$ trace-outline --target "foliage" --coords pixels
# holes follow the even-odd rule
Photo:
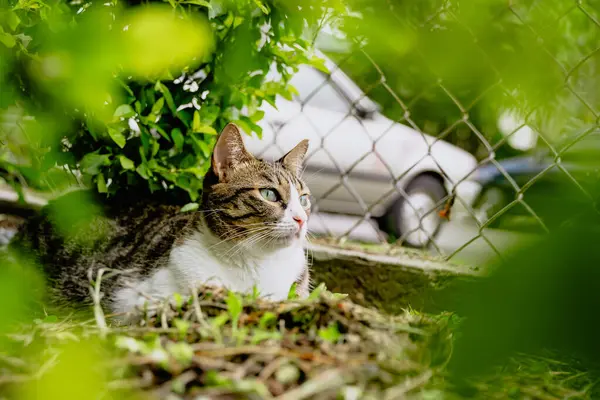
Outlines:
[[[294,90],[286,81],[298,64],[315,62],[310,54],[311,43],[303,38],[304,28],[318,23],[328,7],[338,5],[335,0],[324,2],[305,2],[303,11],[293,2],[269,2],[258,0],[231,1],[227,0],[200,1],[182,0],[157,1],[136,5],[134,1],[111,1],[102,5],[86,2],[36,1],[12,1],[0,14],[0,84],[3,88],[0,109],[4,117],[0,163],[0,175],[16,185],[26,182],[38,188],[59,187],[73,183],[73,176],[54,172],[57,168],[72,171],[75,178],[95,187],[98,192],[113,195],[128,186],[133,194],[170,190],[197,199],[216,134],[230,121],[236,122],[248,133],[262,134],[257,123],[264,114],[260,109],[263,103],[274,104],[276,96],[290,97]],[[280,77],[266,77],[270,70],[277,71]]]
[[[505,399],[508,394],[515,398],[547,399],[578,396],[583,399],[595,399],[594,376],[555,359],[553,354],[536,357],[521,356],[511,359],[504,369],[458,386],[448,379],[445,365],[451,353],[453,332],[452,315],[427,316],[408,311],[393,317],[360,306],[324,290],[310,299],[274,303],[204,287],[197,298],[178,297],[167,307],[158,304],[159,314],[150,311],[136,326],[127,328],[79,321],[51,315],[18,328],[19,334],[9,336],[0,358],[3,378],[0,382],[0,392],[22,400],[44,397],[49,399],[112,398],[187,398],[233,396],[260,398],[279,396],[298,398],[380,398],[457,399],[472,398]]]
[[[503,136],[499,130],[498,119],[506,111],[514,111],[552,143],[579,134],[597,126],[597,111],[600,106],[598,85],[599,57],[597,47],[600,36],[600,5],[597,0],[575,1],[530,1],[508,2],[500,0],[433,0],[417,2],[401,0],[352,0],[352,7],[362,13],[360,17],[353,15],[343,21],[340,28],[352,41],[358,39],[361,51],[353,50],[352,54],[333,54],[348,73],[380,103],[388,116],[454,143],[483,158],[490,156],[490,149],[485,147],[476,132],[498,147],[499,156],[514,154],[508,146],[501,146]]]

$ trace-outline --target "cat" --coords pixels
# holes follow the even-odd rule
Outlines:
[[[297,296],[307,298],[310,287],[310,273],[304,248],[311,205],[309,189],[301,178],[302,166],[308,147],[308,140],[303,140],[275,163],[259,160],[246,150],[239,128],[230,122],[218,137],[211,158],[211,166],[204,178],[201,205],[198,211],[181,212],[180,207],[148,201],[128,204],[104,202],[100,215],[75,219],[67,231],[60,232],[55,210],[71,210],[85,214],[89,212],[75,204],[86,199],[86,192],[75,192],[64,195],[50,203],[39,216],[31,219],[22,226],[11,244],[13,249],[32,255],[42,267],[48,280],[52,297],[65,302],[82,304],[90,301],[90,281],[98,282],[98,271],[105,269],[104,279],[100,282],[101,304],[114,314],[129,315],[148,300],[164,299],[176,293],[189,294],[192,287],[204,284],[224,286],[230,290],[247,293],[257,290],[260,296],[274,300],[284,300],[295,282]]]

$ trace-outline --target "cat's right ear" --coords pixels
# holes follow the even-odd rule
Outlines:
[[[229,123],[220,134],[214,148],[211,159],[212,169],[214,173],[220,181],[225,181],[229,173],[241,164],[251,161],[254,157],[247,151],[244,145],[240,130],[235,124]]]

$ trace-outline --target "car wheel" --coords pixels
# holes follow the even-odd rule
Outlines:
[[[500,188],[491,186],[485,189],[484,190],[479,197],[475,205],[475,215],[480,224],[484,224],[501,210],[507,203],[505,194]],[[499,219],[497,219],[488,226],[493,228],[499,226]]]
[[[438,212],[442,207],[440,203],[447,193],[442,183],[434,177],[427,175],[421,175],[414,179],[407,187],[406,192],[407,196],[401,198],[394,203],[384,218],[388,233],[393,234],[396,238],[403,239],[403,243],[412,247],[421,248],[426,247],[438,232],[443,221]]]

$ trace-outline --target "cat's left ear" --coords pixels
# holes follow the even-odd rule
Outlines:
[[[254,159],[254,158],[246,149],[244,145],[240,130],[235,124],[229,123],[223,130],[219,136],[212,153],[211,162],[213,171],[220,181],[226,181],[229,174],[239,166]]]
[[[287,169],[294,172],[298,177],[302,171],[303,163],[308,149],[309,143],[308,139],[304,139],[297,145],[280,159],[278,162],[282,163]]]

